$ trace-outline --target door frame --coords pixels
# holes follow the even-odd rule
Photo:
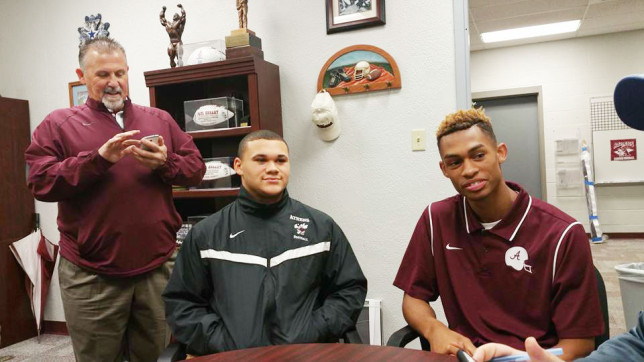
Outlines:
[[[539,151],[541,183],[541,189],[543,201],[548,201],[546,178],[544,135],[543,106],[542,86],[533,86],[531,87],[525,87],[487,91],[473,92],[472,97],[473,103],[479,100],[490,100],[516,97],[521,96],[536,95],[537,99],[537,114],[539,138]]]

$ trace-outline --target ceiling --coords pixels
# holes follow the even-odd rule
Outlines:
[[[469,0],[470,47],[471,51],[564,39],[640,29],[644,29],[644,0]],[[536,38],[485,44],[481,41],[480,34],[485,32],[574,20],[582,20],[578,32]]]

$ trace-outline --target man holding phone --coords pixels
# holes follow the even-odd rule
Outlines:
[[[52,111],[37,127],[25,155],[29,170],[28,185],[37,200],[58,203],[58,228],[60,232],[60,249],[59,278],[67,325],[77,361],[121,361],[124,355],[131,361],[154,361],[165,347],[166,327],[161,293],[171,272],[176,232],[181,224],[181,219],[174,206],[171,185],[196,185],[201,181],[205,168],[202,158],[190,136],[183,132],[167,112],[157,109],[133,104],[128,97],[128,68],[124,48],[110,38],[97,38],[89,41],[80,47],[78,77],[87,87],[90,96],[84,105]],[[141,135],[158,135],[154,141],[133,139]]]

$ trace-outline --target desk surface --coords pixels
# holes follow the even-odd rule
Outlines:
[[[401,361],[410,362],[421,361],[452,362],[457,361],[456,357],[418,350],[393,347],[375,346],[360,344],[350,344],[334,343],[332,344],[300,344],[271,346],[238,350],[190,359],[190,362],[249,361],[287,361],[292,362],[307,361],[361,361],[378,362]]]

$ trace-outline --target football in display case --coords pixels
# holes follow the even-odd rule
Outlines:
[[[212,41],[184,44],[183,47],[183,60],[185,65],[191,65],[226,60],[226,53],[225,42],[222,40],[212,40]]]
[[[206,173],[205,173],[201,183],[196,187],[199,189],[211,189],[226,188],[239,187],[241,183],[239,175],[237,175],[233,168],[233,157],[220,157],[216,158],[207,158],[203,160],[206,166]]]
[[[231,128],[238,127],[240,121],[244,118],[243,105],[243,100],[230,97],[221,97],[187,101],[184,102],[185,127],[187,132],[209,130],[221,128]]]

